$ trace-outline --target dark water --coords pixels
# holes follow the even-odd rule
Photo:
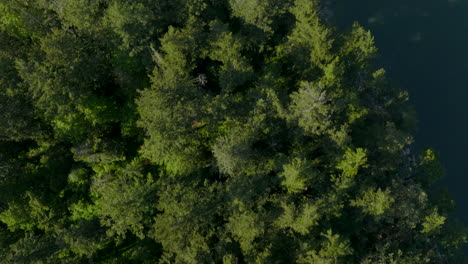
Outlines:
[[[330,0],[335,14],[334,18],[340,27],[350,26],[354,20],[372,31],[381,56],[377,63],[386,69],[390,77],[402,87],[410,92],[412,102],[418,113],[419,129],[416,135],[416,145],[419,149],[430,146],[436,149],[441,155],[441,159],[446,169],[446,175],[441,184],[447,185],[457,205],[457,214],[468,227],[468,0]]]

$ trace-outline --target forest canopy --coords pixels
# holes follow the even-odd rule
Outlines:
[[[379,264],[461,263],[466,260],[459,249],[467,242],[467,229],[450,215],[455,207],[447,192],[435,183],[444,174],[436,152],[430,148],[418,154],[412,143],[416,119],[406,91],[396,88],[374,61],[378,53],[371,33],[356,23],[344,31],[337,31],[329,7],[317,0],[25,0],[2,0],[0,4],[0,222],[0,263],[268,263]]]

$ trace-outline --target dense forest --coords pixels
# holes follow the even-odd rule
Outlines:
[[[466,243],[467,229],[450,215],[454,205],[447,192],[434,183],[444,172],[435,151],[429,149],[417,154],[412,145],[416,119],[406,91],[395,88],[373,61],[377,54],[372,35],[356,23],[345,32],[337,32],[329,7],[314,0],[1,0],[0,5],[0,236],[0,263],[260,263],[377,264],[464,263],[460,247]]]

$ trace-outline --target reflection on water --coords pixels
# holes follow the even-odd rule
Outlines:
[[[385,22],[385,18],[383,14],[376,14],[376,15],[369,17],[367,21],[368,21],[369,24],[384,24]]]
[[[381,55],[377,63],[388,70],[390,77],[398,82],[400,86],[410,91],[411,99],[417,110],[419,122],[419,131],[416,135],[417,148],[431,146],[440,152],[447,172],[443,184],[447,184],[458,207],[458,214],[468,226],[468,34],[468,0],[395,0],[391,1],[375,0],[335,0],[333,6],[337,25],[347,29],[355,20],[373,32]]]
[[[419,32],[414,33],[410,38],[410,41],[415,42],[424,40],[423,39],[423,33]]]

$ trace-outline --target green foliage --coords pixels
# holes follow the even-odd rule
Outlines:
[[[54,14],[45,9],[41,8],[39,1],[29,0],[8,0],[0,2],[0,14],[2,14],[0,21],[0,28],[12,36],[23,38],[38,38],[48,31],[48,27],[53,26],[48,23],[54,18]]]
[[[292,32],[288,38],[289,41],[286,44],[285,49],[293,58],[293,60],[298,62],[298,68],[307,67],[321,67],[330,62],[333,58],[331,51],[333,44],[332,31],[323,24],[321,22],[319,15],[319,5],[317,0],[295,0],[290,10],[296,19],[297,22]]]
[[[244,252],[252,254],[254,249],[253,243],[256,238],[262,236],[264,232],[264,227],[262,223],[258,217],[254,212],[246,211],[231,217],[228,221],[227,228],[233,235],[239,243],[241,248]]]
[[[68,229],[58,231],[58,242],[63,245],[64,248],[60,254],[64,257],[69,254],[68,250],[74,255],[81,257],[90,257],[99,250],[104,248],[106,241],[102,231],[103,231],[96,219],[91,219],[87,220],[81,220],[76,223],[71,225]]]
[[[88,35],[78,37],[62,30],[54,30],[41,40],[41,49],[39,58],[30,58],[30,60],[19,60],[16,67],[27,85],[35,107],[56,130],[58,134],[77,140],[81,140],[85,137],[83,132],[85,127],[100,126],[116,121],[117,106],[113,100],[105,96],[105,89],[109,89],[110,82],[108,73],[106,72],[105,49]],[[90,48],[94,52],[87,52]]]
[[[358,148],[354,150],[348,148],[344,154],[344,155],[337,165],[336,168],[342,171],[341,175],[333,178],[334,181],[338,188],[347,188],[354,184],[354,178],[358,173],[361,168],[367,167],[367,157],[366,152],[363,148]]]
[[[119,37],[120,41],[119,48],[128,51],[130,56],[134,56],[140,53],[144,53],[144,56],[148,56],[149,51],[148,47],[155,38],[164,31],[166,27],[172,24],[181,23],[184,17],[182,14],[184,4],[181,0],[173,1],[155,1],[143,0],[135,1],[120,0],[116,1],[107,1],[107,7],[103,13],[103,21],[104,27],[109,28]]]
[[[442,177],[445,173],[443,168],[441,164],[438,159],[438,156],[435,151],[431,149],[427,149],[423,154],[418,165],[418,171],[416,177],[418,181],[425,185],[429,185]]]
[[[146,140],[142,150],[145,156],[159,163],[165,164],[170,171],[185,173],[203,163],[203,146],[200,140],[202,136],[193,124],[202,119],[204,115],[203,108],[205,97],[204,93],[198,88],[189,73],[194,67],[189,59],[190,54],[194,51],[196,44],[194,39],[196,32],[186,32],[170,28],[161,41],[164,55],[154,52],[155,59],[158,64],[154,71],[152,79],[152,89],[147,89],[142,92],[138,104],[141,117],[140,124],[146,131],[149,136]]]
[[[262,136],[261,127],[262,125],[254,121],[248,123],[244,126],[234,127],[226,132],[226,136],[219,137],[213,146],[213,154],[217,161],[217,164],[221,172],[231,175],[237,175],[256,171],[261,165],[261,155],[253,146],[255,142]]]
[[[157,208],[161,213],[156,216],[154,220],[152,235],[154,239],[162,244],[165,252],[162,258],[167,262],[196,263],[212,261],[211,254],[210,240],[214,238],[216,231],[215,227],[217,210],[214,197],[215,187],[195,180],[187,180],[175,181],[173,177],[164,175],[157,183],[159,199],[157,203]]]
[[[443,225],[446,219],[446,217],[442,216],[437,213],[437,211],[433,211],[432,213],[424,218],[423,227],[424,228],[420,231],[423,233],[428,233],[436,231]]]
[[[342,260],[342,257],[352,254],[349,241],[341,239],[339,234],[333,234],[331,228],[325,233],[320,234],[327,239],[321,241],[321,248],[318,252],[314,250],[309,251],[299,257],[298,263],[320,263],[329,264],[346,263],[344,262],[339,262],[339,260]],[[306,247],[308,245],[303,245]]]
[[[296,117],[299,126],[304,128],[304,130],[312,135],[321,135],[327,131],[329,131],[332,121],[333,108],[329,104],[326,89],[315,86],[309,83],[302,83],[301,87],[298,92],[293,93],[291,97],[292,101],[292,116]]]
[[[0,53],[0,115],[3,121],[0,126],[0,137],[15,140],[22,140],[39,137],[41,133],[40,127],[40,123],[36,118],[34,114],[34,109],[30,103],[29,104],[30,99],[16,70],[13,58],[4,53]]]
[[[268,33],[272,33],[272,23],[281,15],[285,13],[289,4],[288,1],[280,0],[270,0],[266,1],[254,0],[230,0],[229,2],[232,9],[232,14],[237,17],[241,18],[245,24],[253,25]]]
[[[276,224],[279,228],[290,228],[295,231],[302,235],[308,234],[314,226],[318,225],[318,221],[320,217],[317,206],[312,204],[305,204],[301,206],[304,208],[296,208],[296,206],[283,203],[282,206],[283,210],[284,210],[280,217],[277,219]]]
[[[30,208],[27,204],[21,203],[10,203],[7,210],[3,211],[0,215],[0,221],[7,225],[10,231],[14,231],[18,229],[27,230],[32,230],[35,224],[33,217],[29,213]]]
[[[325,263],[329,264],[380,263],[463,263],[460,248],[467,243],[467,229],[449,215],[454,206],[448,195],[434,189],[434,182],[444,173],[436,153],[429,149],[419,157],[412,155],[415,115],[406,92],[392,88],[383,69],[374,70],[372,60],[377,54],[372,34],[356,23],[348,32],[339,32],[323,21],[325,6],[317,0],[157,0],[59,0],[5,0],[0,3],[0,243],[0,263]]]
[[[382,191],[380,188],[376,190],[372,188],[371,189],[364,191],[358,199],[351,201],[351,205],[354,206],[361,207],[364,213],[369,214],[374,216],[378,216],[384,214],[387,209],[389,209],[394,201],[394,199],[391,195],[390,190]]]
[[[125,237],[126,233],[130,232],[140,238],[145,238],[144,228],[149,225],[150,216],[154,213],[153,204],[155,200],[155,186],[151,175],[146,176],[141,173],[142,167],[141,162],[135,161],[126,167],[115,171],[111,171],[103,175],[95,175],[91,186],[90,193],[94,198],[95,208],[103,226],[108,227],[107,234],[111,237],[115,235]]]
[[[253,78],[253,70],[245,57],[241,55],[242,47],[242,42],[239,37],[233,36],[232,32],[229,32],[227,27],[216,22],[211,25],[213,31],[216,35],[216,39],[211,43],[210,52],[208,56],[213,60],[222,62],[219,73],[219,85],[223,92],[232,92],[237,87],[245,83]]]
[[[46,4],[49,9],[54,11],[59,18],[62,26],[67,27],[75,27],[81,30],[96,30],[96,28],[99,28],[100,18],[103,12],[103,8],[108,1],[104,0],[92,1],[94,0],[64,0],[60,1],[54,1]]]
[[[22,200],[12,202],[8,204],[8,209],[4,211],[0,214],[0,220],[7,225],[10,231],[22,230],[27,231],[31,231],[37,228],[45,230],[50,229],[51,220],[54,215],[53,210],[46,205],[41,202],[38,197],[30,193],[26,193],[26,197]]]
[[[5,263],[27,263],[38,264],[49,263],[55,260],[53,255],[57,250],[57,246],[54,242],[53,238],[47,236],[43,236],[35,235],[31,233],[27,233],[25,236],[9,246],[9,249],[2,260]]]
[[[315,176],[311,168],[310,163],[304,160],[296,158],[292,160],[292,162],[283,166],[283,173],[279,176],[284,178],[282,185],[286,187],[287,191],[291,193],[295,193],[307,190],[308,186],[307,187],[309,178]]]
[[[366,66],[372,58],[376,56],[377,50],[374,45],[374,41],[373,37],[370,32],[362,27],[356,22],[353,27],[349,35],[350,36],[346,36],[346,43],[343,47],[341,53],[352,56],[352,61],[349,63],[356,63],[359,67]]]

